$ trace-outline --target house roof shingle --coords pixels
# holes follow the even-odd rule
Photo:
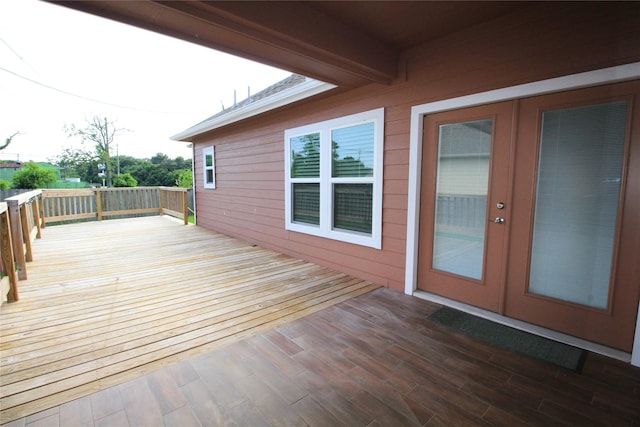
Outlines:
[[[336,87],[333,85],[315,80],[296,74],[292,75],[223,110],[199,123],[173,136],[172,139],[180,141],[189,141],[194,137],[201,134],[248,118],[292,103]]]

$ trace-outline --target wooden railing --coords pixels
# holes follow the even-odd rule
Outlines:
[[[22,280],[27,279],[27,272],[26,263],[33,260],[32,245],[33,238],[41,238],[41,225],[42,213],[41,208],[42,190],[34,190],[15,196],[6,199],[6,210],[0,214],[0,233],[2,241],[0,245],[2,264],[2,275],[8,277],[8,280],[3,278],[5,282],[9,282],[8,289],[4,285],[2,293],[3,301],[6,295],[7,301],[17,301],[19,297],[17,283],[17,279]]]
[[[26,263],[33,260],[32,241],[41,237],[41,230],[46,224],[65,221],[98,220],[108,217],[125,217],[154,214],[181,217],[186,225],[189,217],[188,200],[188,189],[164,187],[134,187],[128,188],[63,189],[35,190],[8,198],[5,203],[0,203],[0,274],[2,285],[2,300],[18,301],[17,281],[27,279],[27,267]]]
[[[161,215],[166,214],[182,218],[185,224],[188,224],[187,189],[183,188],[157,187],[128,187],[124,188],[109,188],[50,190],[43,190],[43,217],[45,223],[91,219],[101,220],[107,217],[119,216],[124,217],[149,214]]]
[[[43,224],[48,223],[64,221],[70,221],[86,219],[99,218],[96,206],[96,189],[52,189],[50,190],[43,190]]]
[[[1,275],[0,284],[2,300],[15,301],[18,299],[17,286],[17,276],[15,267],[14,252],[12,244],[11,224],[9,216],[9,210],[6,202],[0,202],[0,265]]]
[[[35,190],[5,199],[8,206],[15,263],[19,280],[23,280],[27,279],[26,262],[33,261],[32,244],[33,238],[41,238],[41,211],[40,207],[42,198],[42,190]]]
[[[161,215],[166,214],[173,216],[184,218],[184,224],[187,225],[189,217],[188,198],[188,189],[167,187],[159,187],[159,194],[161,210]]]

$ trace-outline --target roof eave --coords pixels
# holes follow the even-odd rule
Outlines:
[[[308,80],[289,89],[279,92],[267,97],[253,102],[228,113],[214,117],[189,128],[171,137],[172,140],[187,142],[193,142],[192,138],[202,134],[258,115],[296,102],[330,90],[337,86],[308,78]]]

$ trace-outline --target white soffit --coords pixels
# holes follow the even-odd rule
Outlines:
[[[299,101],[335,88],[337,86],[312,79],[307,79],[306,81],[290,88],[258,100],[224,114],[217,115],[185,130],[171,137],[172,140],[190,142],[190,139],[197,135],[235,123],[249,118]]]

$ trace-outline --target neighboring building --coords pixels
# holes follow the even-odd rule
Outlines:
[[[13,175],[23,166],[22,162],[5,162],[4,163],[0,162],[0,180],[5,180],[3,181],[11,182]]]
[[[610,354],[633,352],[640,292],[640,3],[488,3],[440,4],[434,15],[426,15],[428,4],[401,3],[380,5],[359,3],[321,2],[309,6],[352,26],[346,29],[333,22],[308,28],[317,39],[317,45],[306,41],[303,30],[288,44],[264,30],[265,61],[334,83],[338,87],[295,76],[270,89],[270,96],[240,104],[176,135],[176,139],[193,142],[197,224],[208,228],[360,277],[390,288],[452,305],[547,335],[539,326],[566,334],[562,338]],[[242,9],[244,18],[278,26],[278,21],[251,14],[251,5],[207,5],[211,26],[201,28],[198,36],[207,38],[207,27],[213,32],[217,8]],[[171,33],[169,19],[162,25],[124,13],[122,20]],[[331,44],[324,28],[362,35]],[[255,37],[246,38],[247,56],[261,58]],[[424,27],[412,26],[414,14],[423,12]],[[368,39],[383,40],[378,49],[366,50]],[[634,363],[640,365],[640,338],[636,338]],[[268,50],[274,45],[293,52],[289,56]],[[183,38],[193,39],[185,29]]]

